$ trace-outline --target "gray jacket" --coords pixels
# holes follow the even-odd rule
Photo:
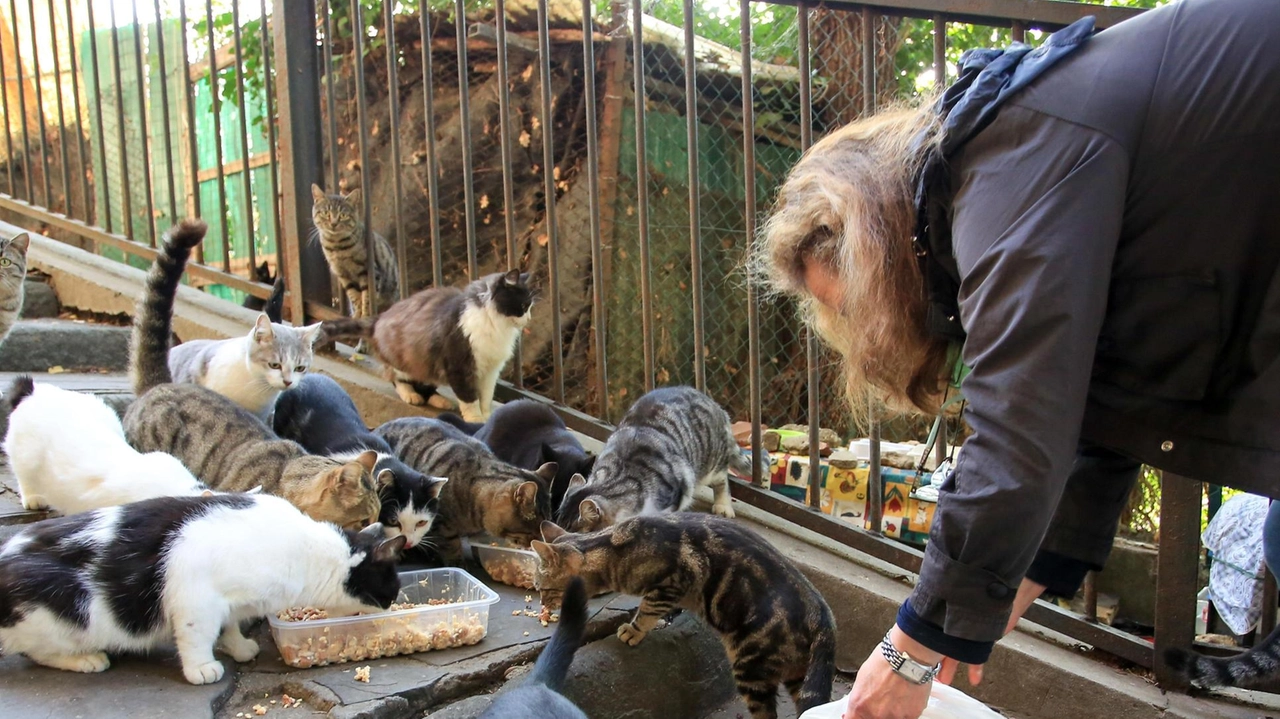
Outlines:
[[[1039,553],[1098,567],[1104,559],[1139,460],[1179,474],[1280,497],[1280,114],[1280,3],[1275,0],[1182,0],[1103,31],[1006,102],[995,119],[950,158],[950,224],[965,342],[967,421],[973,430],[954,473],[945,483],[920,579],[908,603],[915,615],[954,638],[984,643],[1000,638],[1017,586]]]

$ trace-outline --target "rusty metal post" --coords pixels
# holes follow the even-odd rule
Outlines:
[[[1157,681],[1165,690],[1186,688],[1186,680],[1166,663],[1164,655],[1169,648],[1190,648],[1194,637],[1195,600],[1199,552],[1200,516],[1202,491],[1201,484],[1166,472],[1162,484],[1160,508],[1160,538],[1157,565],[1156,611],[1154,645],[1154,669]]]
[[[279,144],[282,194],[281,247],[285,248],[285,278],[293,324],[302,325],[305,317],[304,302],[310,300],[327,304],[330,297],[328,268],[319,244],[305,242],[310,230],[311,184],[320,182],[322,173],[322,133],[315,32],[316,19],[315,0],[290,0],[275,7],[273,27],[275,66],[279,69],[276,86],[280,133]]]

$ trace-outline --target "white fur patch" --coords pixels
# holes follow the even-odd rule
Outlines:
[[[500,314],[489,302],[482,306],[468,305],[461,314],[458,325],[470,343],[475,361],[477,379],[484,379],[490,376],[496,377],[511,357],[522,328],[528,321],[528,313],[521,317],[508,317]]]

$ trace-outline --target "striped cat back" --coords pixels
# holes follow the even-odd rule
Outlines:
[[[399,298],[398,267],[394,251],[386,239],[363,224],[363,192],[358,188],[345,195],[328,195],[318,185],[312,184],[313,200],[312,219],[328,264],[341,283],[351,303],[353,317],[372,316],[394,304]],[[375,285],[373,294],[368,291],[369,258],[366,232],[372,232]],[[376,294],[377,306],[372,305]]]
[[[731,469],[750,475],[750,462],[734,440],[728,415],[713,399],[691,387],[670,387],[653,390],[632,404],[596,459],[589,481],[575,477],[559,508],[556,522],[572,531],[593,531],[640,514],[687,510],[692,503],[696,486],[712,486],[715,495],[713,513],[733,518],[727,471]]]
[[[1171,648],[1165,653],[1166,662],[1173,670],[1181,674],[1191,683],[1204,688],[1233,687],[1250,686],[1280,676],[1280,627],[1277,627],[1264,639],[1242,653],[1227,657],[1213,657],[1180,648]]]
[[[26,276],[27,256],[30,239],[29,235],[24,232],[6,240],[0,240],[0,343],[6,338],[20,317],[24,301],[24,281]]]

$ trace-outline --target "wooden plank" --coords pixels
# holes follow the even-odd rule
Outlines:
[[[252,170],[270,164],[271,154],[268,150],[251,156],[249,160],[249,169]],[[227,177],[244,171],[244,162],[241,158],[223,165],[223,176]],[[217,179],[217,168],[201,169],[196,177],[201,183]]]

